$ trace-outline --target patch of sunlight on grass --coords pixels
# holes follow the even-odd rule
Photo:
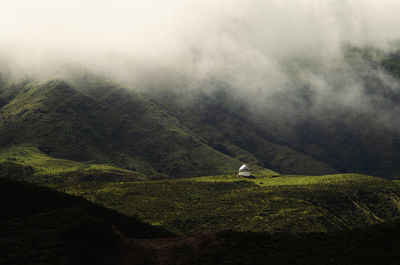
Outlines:
[[[31,166],[35,171],[35,175],[57,175],[75,172],[89,172],[94,171],[127,173],[131,171],[122,169],[109,165],[103,164],[90,164],[82,162],[53,158],[43,153],[36,147],[25,145],[19,145],[17,146],[13,146],[6,148],[0,149],[0,162],[11,162],[26,166]]]
[[[362,182],[368,182],[385,181],[375,177],[359,174],[340,174],[328,175],[314,176],[292,175],[263,176],[254,176],[254,178],[246,178],[239,176],[236,174],[232,174],[228,175],[206,176],[197,178],[185,179],[189,181],[210,182],[235,182],[242,181],[251,182],[257,185],[262,187],[275,186],[287,186],[310,185],[343,184],[354,184]]]

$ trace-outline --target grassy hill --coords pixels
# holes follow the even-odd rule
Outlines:
[[[399,201],[400,189],[397,182],[359,174],[344,174],[313,176],[291,175],[280,175],[269,170],[257,169],[253,170],[254,178],[243,178],[233,174],[199,177],[183,178],[171,180],[150,180],[144,175],[134,171],[123,169],[107,164],[93,164],[51,157],[34,147],[22,145],[3,149],[0,153],[0,176],[17,180],[24,180],[50,186],[64,192],[82,197],[128,215],[136,216],[148,223],[166,228],[178,234],[186,235],[207,230],[219,230],[230,229],[238,231],[271,232],[321,232],[352,229],[393,220],[400,215]]]
[[[168,176],[179,177],[185,174],[194,176],[198,175],[231,172],[239,167],[241,162],[206,145],[193,133],[184,126],[175,118],[162,109],[149,98],[144,95],[128,91],[120,87],[97,78],[87,76],[79,81],[80,87],[60,80],[55,80],[5,84],[0,89],[0,95],[3,99],[3,106],[0,111],[0,146],[5,147],[22,144],[36,147],[41,151],[53,157],[71,160],[102,164],[112,164],[156,178]]]
[[[284,174],[294,174],[315,175],[353,172],[391,178],[399,178],[400,152],[399,144],[400,138],[400,109],[398,103],[400,99],[399,80],[399,51],[388,53],[374,49],[346,47],[340,64],[331,63],[332,70],[326,73],[317,69],[327,67],[314,61],[300,60],[292,60],[283,66],[289,79],[286,87],[282,87],[267,96],[262,93],[249,93],[246,87],[234,88],[216,77],[201,84],[198,89],[193,89],[188,85],[176,81],[151,88],[148,92],[160,104],[214,148],[241,160],[249,161]],[[331,96],[321,99],[316,88],[304,74],[304,72],[320,77],[330,88]],[[357,80],[355,89],[358,94],[351,98],[350,93],[343,92],[352,80]],[[350,105],[346,104],[346,94],[354,102]]]
[[[175,264],[270,264],[397,264],[399,257],[399,239],[400,225],[399,220],[351,230],[331,231],[324,233],[291,233],[291,231],[273,233],[228,231],[203,232],[190,237],[176,237],[168,231],[142,223],[138,219],[126,216],[88,201],[82,198],[69,195],[47,188],[0,178],[0,260],[0,264],[122,264],[157,264],[162,265]],[[302,176],[283,176],[281,181],[276,178],[263,178],[243,180],[233,176],[222,176],[164,181],[146,181],[157,185],[161,183],[170,182],[164,189],[179,185],[183,188],[190,189],[182,183],[194,180],[198,183],[210,185],[211,190],[216,189],[215,183],[219,183],[218,190],[222,191],[225,187],[222,183],[231,184],[230,194],[238,193],[240,188],[256,185],[266,187],[285,186],[299,189],[303,186],[313,186],[313,190],[308,190],[311,197],[315,196],[314,191],[318,190],[316,185],[332,185],[338,185],[339,190],[347,190],[346,196],[355,196],[348,190],[351,189],[359,194],[358,205],[362,207],[369,206],[370,214],[379,212],[382,218],[384,212],[389,210],[396,217],[393,205],[387,204],[388,200],[394,200],[396,192],[395,183],[360,175],[338,175],[313,178]],[[338,207],[346,212],[346,199],[335,193],[336,205],[328,190],[319,193],[320,203],[328,203],[333,214],[344,214],[338,212]],[[353,218],[361,218],[360,212],[355,209],[349,212]],[[191,195],[198,199],[201,193],[206,194],[204,190]],[[216,218],[206,220],[215,227]],[[191,192],[199,188],[193,181]],[[244,211],[236,204],[235,209],[240,213]],[[286,194],[294,195],[293,190],[285,190]],[[304,223],[300,214],[297,222]],[[230,211],[225,203],[219,205]],[[343,222],[351,220],[343,215]],[[181,205],[179,214],[185,214]],[[225,193],[225,199],[233,199]],[[175,187],[179,195],[181,190]],[[280,201],[281,207],[286,205]],[[272,202],[271,197],[265,196]],[[288,217],[281,216],[281,220]]]
[[[400,209],[398,205],[400,198],[400,188],[396,182],[364,175],[346,174],[318,176],[260,175],[251,180],[234,175],[225,175],[174,180],[145,181],[117,183],[87,182],[56,184],[52,186],[71,194],[82,196],[90,200],[128,215],[136,214],[143,220],[151,224],[160,225],[179,234],[190,234],[202,231],[231,229],[236,231],[273,232],[321,232],[352,229],[389,221],[400,217]]]
[[[32,146],[21,145],[19,146],[13,146],[6,148],[0,149],[0,176],[17,180],[43,184],[48,183],[75,181],[89,181],[93,180],[102,181],[131,181],[148,179],[146,175],[130,170],[122,169],[117,167],[105,164],[92,164],[85,162],[81,162],[51,157]]]
[[[344,174],[313,176],[291,175],[280,175],[268,170],[258,169],[253,170],[254,178],[244,178],[231,174],[170,180],[150,180],[142,174],[135,171],[123,169],[107,164],[92,164],[51,157],[34,147],[21,145],[2,149],[0,153],[0,176],[17,180],[23,180],[53,187],[61,191],[80,196],[125,214],[136,216],[148,223],[162,226],[178,234],[190,234],[207,230],[217,230],[232,229],[237,231],[274,232],[321,232],[352,229],[389,221],[399,217],[400,188],[397,182],[359,174]]]
[[[308,83],[299,77],[297,70],[312,63],[294,61],[287,66],[292,90],[283,90],[264,101],[261,95],[254,105],[245,96],[241,97],[227,84],[214,79],[205,82],[202,86],[213,88],[193,90],[179,79],[159,84],[155,87],[140,90],[119,85],[84,71],[60,78],[38,79],[32,78],[16,79],[4,73],[0,74],[0,149],[16,146],[30,146],[51,157],[94,164],[106,164],[145,175],[153,179],[172,177],[186,177],[232,173],[244,162],[259,169],[266,168],[285,174],[317,175],[353,172],[391,178],[399,177],[400,154],[399,113],[398,102],[400,95],[394,84],[398,84],[398,52],[375,55],[376,51],[365,49],[349,48],[345,57],[346,67],[337,69],[336,77],[344,76],[349,71],[359,79],[364,93],[371,100],[365,103],[371,108],[360,109],[326,104],[323,108],[313,112],[315,99]],[[387,74],[387,82],[375,75],[376,71]]]
[[[301,150],[295,150],[291,142],[281,141],[283,134],[295,135],[296,128],[291,128],[283,122],[279,124],[269,118],[267,112],[266,117],[259,117],[260,121],[254,121],[257,117],[246,103],[235,98],[234,92],[222,84],[211,84],[211,86],[219,88],[214,92],[208,93],[201,92],[183,91],[172,89],[150,91],[152,97],[166,108],[211,146],[220,151],[244,161],[280,172],[288,174],[308,174],[313,175],[338,173],[339,171],[326,162]]]
[[[386,100],[376,100],[378,106],[371,107],[390,113],[386,115],[394,118],[384,123],[379,120],[379,114],[366,111],[358,111],[340,106],[331,106],[327,105],[325,109],[315,113],[311,110],[299,110],[295,108],[296,104],[291,101],[291,97],[301,97],[301,95],[280,95],[276,100],[278,106],[271,105],[271,98],[257,106],[253,106],[250,100],[237,100],[234,90],[220,84],[213,85],[219,88],[214,92],[190,92],[168,89],[152,92],[152,96],[191,129],[204,139],[206,143],[218,150],[244,161],[250,161],[256,164],[284,174],[295,174],[314,175],[353,172],[394,178],[398,177],[400,157],[399,141],[400,135],[398,126],[400,122],[394,113],[400,113],[396,99],[400,96],[386,87],[387,92],[379,91],[391,100],[390,106],[379,106]],[[378,90],[385,90],[384,84],[376,84],[374,88],[368,87],[374,93]],[[312,106],[313,102],[304,102],[299,104]],[[375,83],[370,80],[365,81]]]

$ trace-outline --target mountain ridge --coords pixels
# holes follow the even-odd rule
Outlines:
[[[253,105],[243,96],[237,95],[229,84],[213,79],[202,84],[212,90],[194,90],[186,87],[186,83],[178,78],[171,83],[159,82],[157,87],[138,89],[131,89],[95,75],[86,70],[79,71],[57,78],[12,78],[3,73],[0,84],[0,146],[27,144],[35,146],[43,152],[54,157],[100,164],[110,164],[157,178],[211,175],[235,172],[242,163],[247,163],[257,170],[268,169],[285,174],[319,175],[352,172],[392,178],[400,178],[400,133],[398,129],[396,100],[400,95],[368,70],[385,71],[391,82],[399,82],[397,75],[397,54],[380,57],[368,55],[368,50],[350,50],[345,69],[338,69],[336,75],[340,75],[347,69],[357,72],[366,94],[373,95],[368,99],[372,110],[329,104],[315,113],[312,109],[315,98],[307,83],[296,75],[296,69],[308,62],[293,63],[292,76],[295,92],[281,91],[263,103],[262,98],[258,99],[259,105]],[[374,115],[373,109],[380,109],[391,117],[387,122],[380,121],[384,116]]]

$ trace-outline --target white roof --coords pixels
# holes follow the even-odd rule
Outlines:
[[[249,167],[245,164],[244,164],[239,168],[239,172],[242,171],[250,171]]]

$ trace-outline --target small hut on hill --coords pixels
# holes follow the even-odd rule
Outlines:
[[[250,177],[251,176],[250,169],[246,164],[243,164],[239,169],[239,173],[238,171],[239,176],[248,177]]]

